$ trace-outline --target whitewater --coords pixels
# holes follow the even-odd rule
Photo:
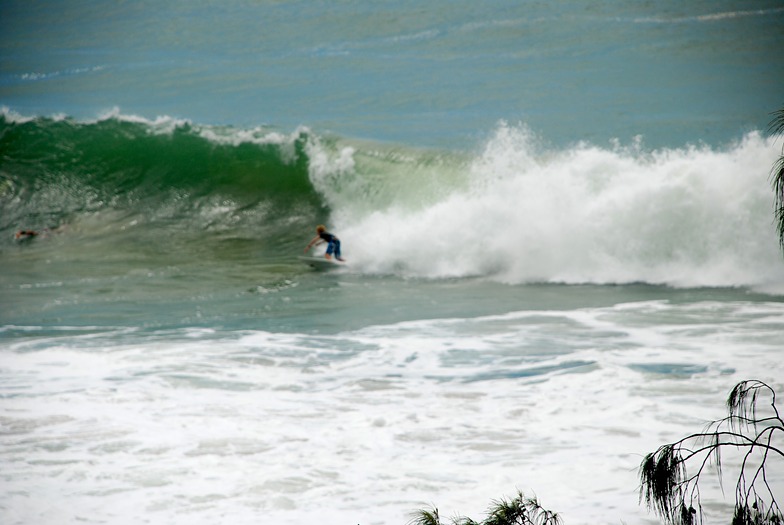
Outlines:
[[[602,148],[583,143],[561,150],[543,146],[527,128],[503,123],[476,153],[407,149],[311,133],[232,129],[111,114],[90,122],[27,118],[5,112],[6,139],[25,126],[32,151],[42,152],[37,166],[49,175],[27,180],[15,168],[4,171],[3,309],[4,472],[12,487],[3,511],[9,523],[105,522],[232,523],[405,523],[413,510],[431,505],[478,517],[492,500],[524,490],[573,523],[653,520],[637,503],[636,468],[644,454],[721,416],[722,401],[733,382],[753,377],[779,385],[783,272],[772,226],[768,168],[780,150],[774,140],[753,132],[725,149],[702,146],[649,151],[638,142]],[[325,212],[347,246],[350,265],[331,274],[313,272],[294,258]],[[187,144],[192,155],[216,154],[235,168],[200,175],[170,163],[171,150]],[[65,225],[64,229],[23,244],[13,240],[12,229],[46,202],[49,210],[32,226]],[[85,175],[106,161],[101,147],[111,136],[126,154],[124,178]],[[40,136],[54,133],[59,144],[76,144],[59,157],[40,145]],[[249,179],[247,168],[261,165],[288,182]],[[135,165],[139,140],[147,160],[143,169]],[[412,192],[412,181],[426,172],[428,182]],[[296,210],[271,222],[269,210]],[[711,479],[705,493],[721,494]]]
[[[250,2],[18,2],[0,2],[0,521],[4,524],[405,525],[416,510],[436,506],[445,522],[457,514],[481,521],[492,502],[522,492],[572,525],[661,523],[639,500],[638,468],[645,455],[726,415],[725,398],[739,381],[758,378],[783,393],[784,261],[775,228],[771,170],[784,144],[767,129],[772,112],[780,108],[784,10],[777,1],[535,2]],[[744,457],[723,451],[723,479],[706,470],[700,485],[706,523],[729,523],[737,470]],[[341,238],[346,266],[317,272],[297,259],[320,223]],[[784,463],[771,458],[766,479],[784,501]],[[19,230],[36,230],[39,236],[17,239]]]
[[[680,286],[760,286],[780,293],[783,275],[771,221],[770,167],[780,152],[773,141],[752,133],[723,152],[704,146],[646,152],[635,144],[607,149],[583,143],[562,151],[540,150],[528,130],[502,125],[481,152],[461,166],[460,174],[448,173],[454,166],[434,168],[435,172],[458,179],[460,188],[445,195],[431,195],[429,205],[398,203],[369,212],[353,213],[352,202],[369,201],[363,191],[345,191],[343,185],[336,196],[325,190],[327,202],[339,212],[334,218],[349,239],[355,240],[357,262],[380,272],[398,270],[407,275],[430,277],[490,275],[505,282],[627,283],[642,282]],[[326,174],[352,167],[356,161],[343,150]],[[316,181],[325,176],[316,169]]]

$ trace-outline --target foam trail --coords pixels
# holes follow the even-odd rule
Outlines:
[[[629,147],[602,148],[584,143],[563,151],[540,151],[528,130],[501,125],[482,153],[466,168],[472,184],[457,188],[432,205],[413,210],[396,204],[340,224],[355,263],[372,272],[398,272],[413,276],[431,277],[491,275],[498,280],[515,283],[531,281],[612,283],[643,282],[681,286],[754,286],[769,290],[784,289],[784,275],[773,226],[770,168],[780,151],[773,141],[751,132],[742,141],[719,151],[702,145],[645,153],[638,143]]]

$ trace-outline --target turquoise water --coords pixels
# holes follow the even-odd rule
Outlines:
[[[736,382],[755,377],[782,391],[781,334],[784,327],[784,263],[774,228],[770,170],[783,146],[766,132],[771,112],[781,108],[784,12],[780,2],[290,2],[5,2],[0,5],[0,273],[0,521],[7,523],[401,524],[426,505],[480,519],[490,501],[523,490],[572,524],[657,522],[638,503],[636,469],[642,456],[723,416],[723,400]],[[340,237],[348,264],[333,271],[317,272],[297,259],[321,222]],[[702,489],[708,515],[717,521],[733,504],[712,480]],[[784,469],[772,468],[771,483],[784,486]],[[14,239],[21,228],[40,231],[34,239]],[[727,456],[727,473],[740,460]]]
[[[613,137],[625,142],[640,134],[651,147],[676,146],[698,141],[721,144],[767,125],[769,114],[780,106],[782,5],[776,1],[708,1],[642,3],[609,1],[593,2],[463,2],[344,2],[314,5],[310,2],[132,2],[108,5],[91,2],[4,2],[2,8],[2,102],[25,115],[63,113],[83,119],[114,108],[149,118],[167,115],[205,123],[252,127],[265,124],[291,129],[303,125],[341,135],[415,145],[474,148],[501,120],[525,123],[547,140],[560,145],[583,140],[604,144]]]

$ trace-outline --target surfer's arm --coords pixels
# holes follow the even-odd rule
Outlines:
[[[315,236],[306,247],[303,252],[306,252],[312,247],[324,241],[323,240],[323,239],[322,240],[320,236]]]

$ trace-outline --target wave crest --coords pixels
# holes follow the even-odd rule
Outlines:
[[[624,147],[603,148],[584,143],[562,150],[546,150],[528,129],[502,124],[482,152],[465,167],[468,184],[455,188],[431,206],[413,210],[398,206],[349,218],[341,224],[347,246],[352,246],[352,258],[369,271],[398,273],[418,277],[458,277],[484,274],[505,282],[625,283],[643,282],[681,286],[763,286],[784,284],[784,271],[772,222],[772,194],[769,181],[770,168],[779,152],[773,142],[757,133],[747,134],[742,141],[719,150],[702,145],[646,152],[639,141]]]

